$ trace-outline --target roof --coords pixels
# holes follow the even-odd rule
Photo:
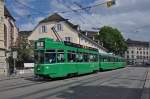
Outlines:
[[[14,17],[12,16],[6,6],[4,6],[4,16],[6,16],[11,18],[15,21]]]
[[[91,42],[98,46],[100,48],[105,51],[109,51],[108,50],[96,42],[90,38],[86,36],[81,33],[79,35]]]
[[[128,41],[126,41],[129,47],[130,46],[140,46],[149,47],[150,43],[150,42],[143,41],[139,41],[128,39],[126,40]]]
[[[33,32],[31,31],[20,31],[19,34],[21,36],[31,36],[29,35]]]
[[[40,23],[43,23],[53,21],[64,21],[68,20],[63,18],[63,17],[56,13],[54,13],[54,14],[40,21]]]
[[[86,35],[87,32],[87,36],[90,37],[96,36],[98,33],[98,31],[85,31],[87,30],[81,32],[85,35]]]
[[[62,16],[57,13],[55,13],[50,16],[40,21],[39,23],[43,23],[55,21],[57,22],[64,21],[72,27],[72,28],[77,29],[78,27],[78,25],[75,25],[68,21],[69,20],[62,17]]]

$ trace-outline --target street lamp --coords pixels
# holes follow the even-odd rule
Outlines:
[[[116,0],[111,0],[107,1],[107,6],[108,8],[116,4]]]

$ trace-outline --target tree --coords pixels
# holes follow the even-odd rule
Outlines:
[[[119,30],[108,26],[105,26],[101,28],[99,32],[99,35],[96,37],[105,48],[108,49],[109,52],[112,53],[117,54],[115,55],[120,55],[122,56],[127,49],[127,45],[120,31]]]
[[[18,53],[17,61],[18,67],[22,67],[21,68],[23,67],[23,63],[32,61],[33,59],[34,52],[33,51],[33,46],[30,45],[26,37],[23,36],[19,38],[18,43],[17,51]]]

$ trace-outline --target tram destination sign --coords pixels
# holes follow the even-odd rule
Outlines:
[[[36,48],[44,48],[45,45],[43,41],[39,41],[41,42],[37,42],[36,46],[38,47]]]

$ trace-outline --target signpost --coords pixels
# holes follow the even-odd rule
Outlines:
[[[16,74],[16,63],[17,55],[17,51],[13,51],[13,55],[14,65],[14,74]]]

